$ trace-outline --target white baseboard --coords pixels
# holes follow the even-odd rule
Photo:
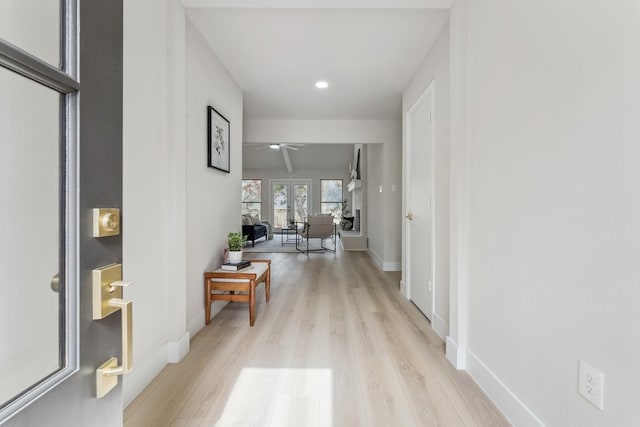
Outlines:
[[[160,372],[167,364],[167,343],[158,349],[152,356],[143,361],[139,361],[134,358],[134,369],[123,378],[123,398],[125,409],[142,391]]]
[[[370,248],[367,251],[369,255],[375,263],[377,265],[382,269],[383,267],[383,262],[381,258]]]
[[[447,336],[445,342],[446,342],[445,349],[446,357],[449,361],[456,369],[460,370],[465,369],[466,363],[466,359],[464,349],[458,346],[458,345],[451,337]]]
[[[401,262],[387,262],[382,260],[382,258],[370,248],[368,248],[367,251],[369,255],[376,264],[384,271],[401,271]]]
[[[383,264],[383,271],[401,271],[401,262],[386,262],[386,260]]]
[[[432,328],[441,339],[446,340],[447,336],[449,332],[449,328],[448,324],[444,319],[434,312],[432,315],[432,319],[431,324]]]
[[[175,341],[169,341],[167,345],[167,357],[168,363],[179,363],[186,355],[189,351],[190,347],[190,335],[187,331],[179,340]]]
[[[526,405],[471,351],[467,351],[466,359],[467,363],[467,371],[489,397],[496,405],[507,419],[515,426],[542,426],[544,425]]]

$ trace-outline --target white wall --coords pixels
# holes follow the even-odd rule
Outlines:
[[[169,163],[167,129],[168,106],[167,71],[167,30],[168,8],[163,5],[156,6],[153,0],[124,3],[123,90],[123,207],[122,216],[123,258],[123,279],[136,282],[124,291],[125,298],[133,300],[134,368],[124,382],[124,400],[127,405],[168,362],[167,348],[169,323],[168,275],[171,271],[166,261],[168,256],[167,214],[170,202],[167,186],[168,182],[167,167]]]
[[[223,252],[228,232],[241,229],[241,217],[240,194],[242,174],[243,99],[241,90],[188,18],[186,35],[187,49],[187,205],[187,323],[192,336],[204,325],[204,298],[202,289],[203,273],[218,267],[222,260]],[[230,122],[230,174],[207,167],[207,121],[206,106],[211,105]],[[217,302],[212,307],[212,315],[224,306],[225,302]]]
[[[383,230],[384,217],[383,200],[383,194],[379,189],[384,187],[382,174],[376,173],[372,173],[367,177],[366,196],[366,204],[365,211],[378,213],[376,214],[368,214],[367,219],[367,225],[371,231],[367,233],[368,239],[368,249],[374,259],[378,259],[381,263],[384,255],[384,237],[380,230]],[[366,156],[366,172],[382,170],[382,154],[383,148],[382,144],[368,144]]]
[[[449,27],[447,24],[442,31],[430,50],[416,71],[409,84],[403,93],[403,118],[432,81],[434,84],[434,101],[433,122],[435,138],[433,145],[434,163],[434,194],[433,198],[434,214],[434,234],[435,256],[434,269],[435,273],[434,292],[434,307],[432,325],[437,333],[444,339],[449,333],[449,241],[450,237],[449,228],[449,160],[449,82]],[[403,133],[403,144],[407,143],[405,139],[406,129]]]
[[[469,137],[460,144],[468,144],[468,182],[460,191],[468,193],[468,282],[462,286],[468,306],[467,368],[516,425],[632,426],[640,421],[640,407],[632,400],[640,386],[640,326],[637,303],[640,299],[640,272],[636,258],[640,250],[640,171],[638,167],[640,124],[640,52],[635,41],[640,39],[640,3],[621,0],[598,2],[540,0],[536,3],[501,0],[478,0],[468,3],[468,52],[456,48],[451,54],[459,65],[468,57],[466,105]],[[578,363],[581,358],[605,373],[604,412],[596,409],[578,395]],[[462,71],[452,82],[452,87],[465,84]]]
[[[361,143],[365,144],[378,143],[382,144],[382,168],[378,170],[369,170],[367,179],[372,179],[379,174],[383,188],[383,198],[382,211],[367,211],[367,221],[380,223],[384,226],[380,232],[383,238],[383,249],[381,254],[382,268],[389,271],[400,270],[401,264],[401,194],[402,189],[401,180],[402,175],[401,122],[397,120],[245,120],[244,142],[256,143],[277,141],[287,143]]]
[[[383,144],[382,156],[383,166],[383,214],[384,218],[383,223],[384,248],[383,271],[400,271],[402,256],[402,223],[403,219],[402,206],[402,126],[401,120],[393,122],[395,139]],[[375,174],[371,170],[370,175]]]
[[[135,368],[124,380],[125,406],[153,379],[167,363],[179,361],[188,351],[190,338],[204,325],[204,305],[202,291],[202,273],[220,262],[226,234],[240,225],[240,208],[237,202],[241,178],[242,92],[186,18],[184,10],[178,0],[124,2],[124,106],[123,266],[125,278],[136,282],[125,291],[125,297],[134,300],[134,354]],[[231,174],[226,174],[206,167],[206,105],[212,105],[231,121]]]

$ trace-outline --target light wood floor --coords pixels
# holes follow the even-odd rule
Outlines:
[[[264,303],[264,285],[259,288],[255,327],[249,328],[247,304],[231,303],[192,339],[190,352],[181,363],[167,366],[124,412],[125,426],[296,426],[506,426],[510,425],[468,375],[455,370],[444,357],[444,345],[418,310],[398,293],[400,273],[383,273],[364,252],[340,252],[331,254],[252,254],[248,257],[272,259],[271,303]]]

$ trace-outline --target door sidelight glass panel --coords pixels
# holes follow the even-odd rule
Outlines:
[[[2,134],[0,142],[0,198],[3,207],[0,211],[0,269],[2,276],[0,283],[0,366],[5,367],[0,384],[0,409],[28,388],[62,368],[64,353],[59,345],[63,338],[60,305],[64,297],[64,289],[60,289],[65,277],[61,267],[61,225],[60,151],[61,95],[57,92],[12,72],[0,67],[0,127]]]
[[[61,68],[61,2],[49,0],[1,0],[0,5],[0,37],[10,43],[57,68]]]

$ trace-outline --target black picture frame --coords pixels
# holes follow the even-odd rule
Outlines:
[[[208,161],[207,166],[228,173],[230,172],[230,122],[221,114],[211,106],[207,106],[207,128],[208,150]]]

